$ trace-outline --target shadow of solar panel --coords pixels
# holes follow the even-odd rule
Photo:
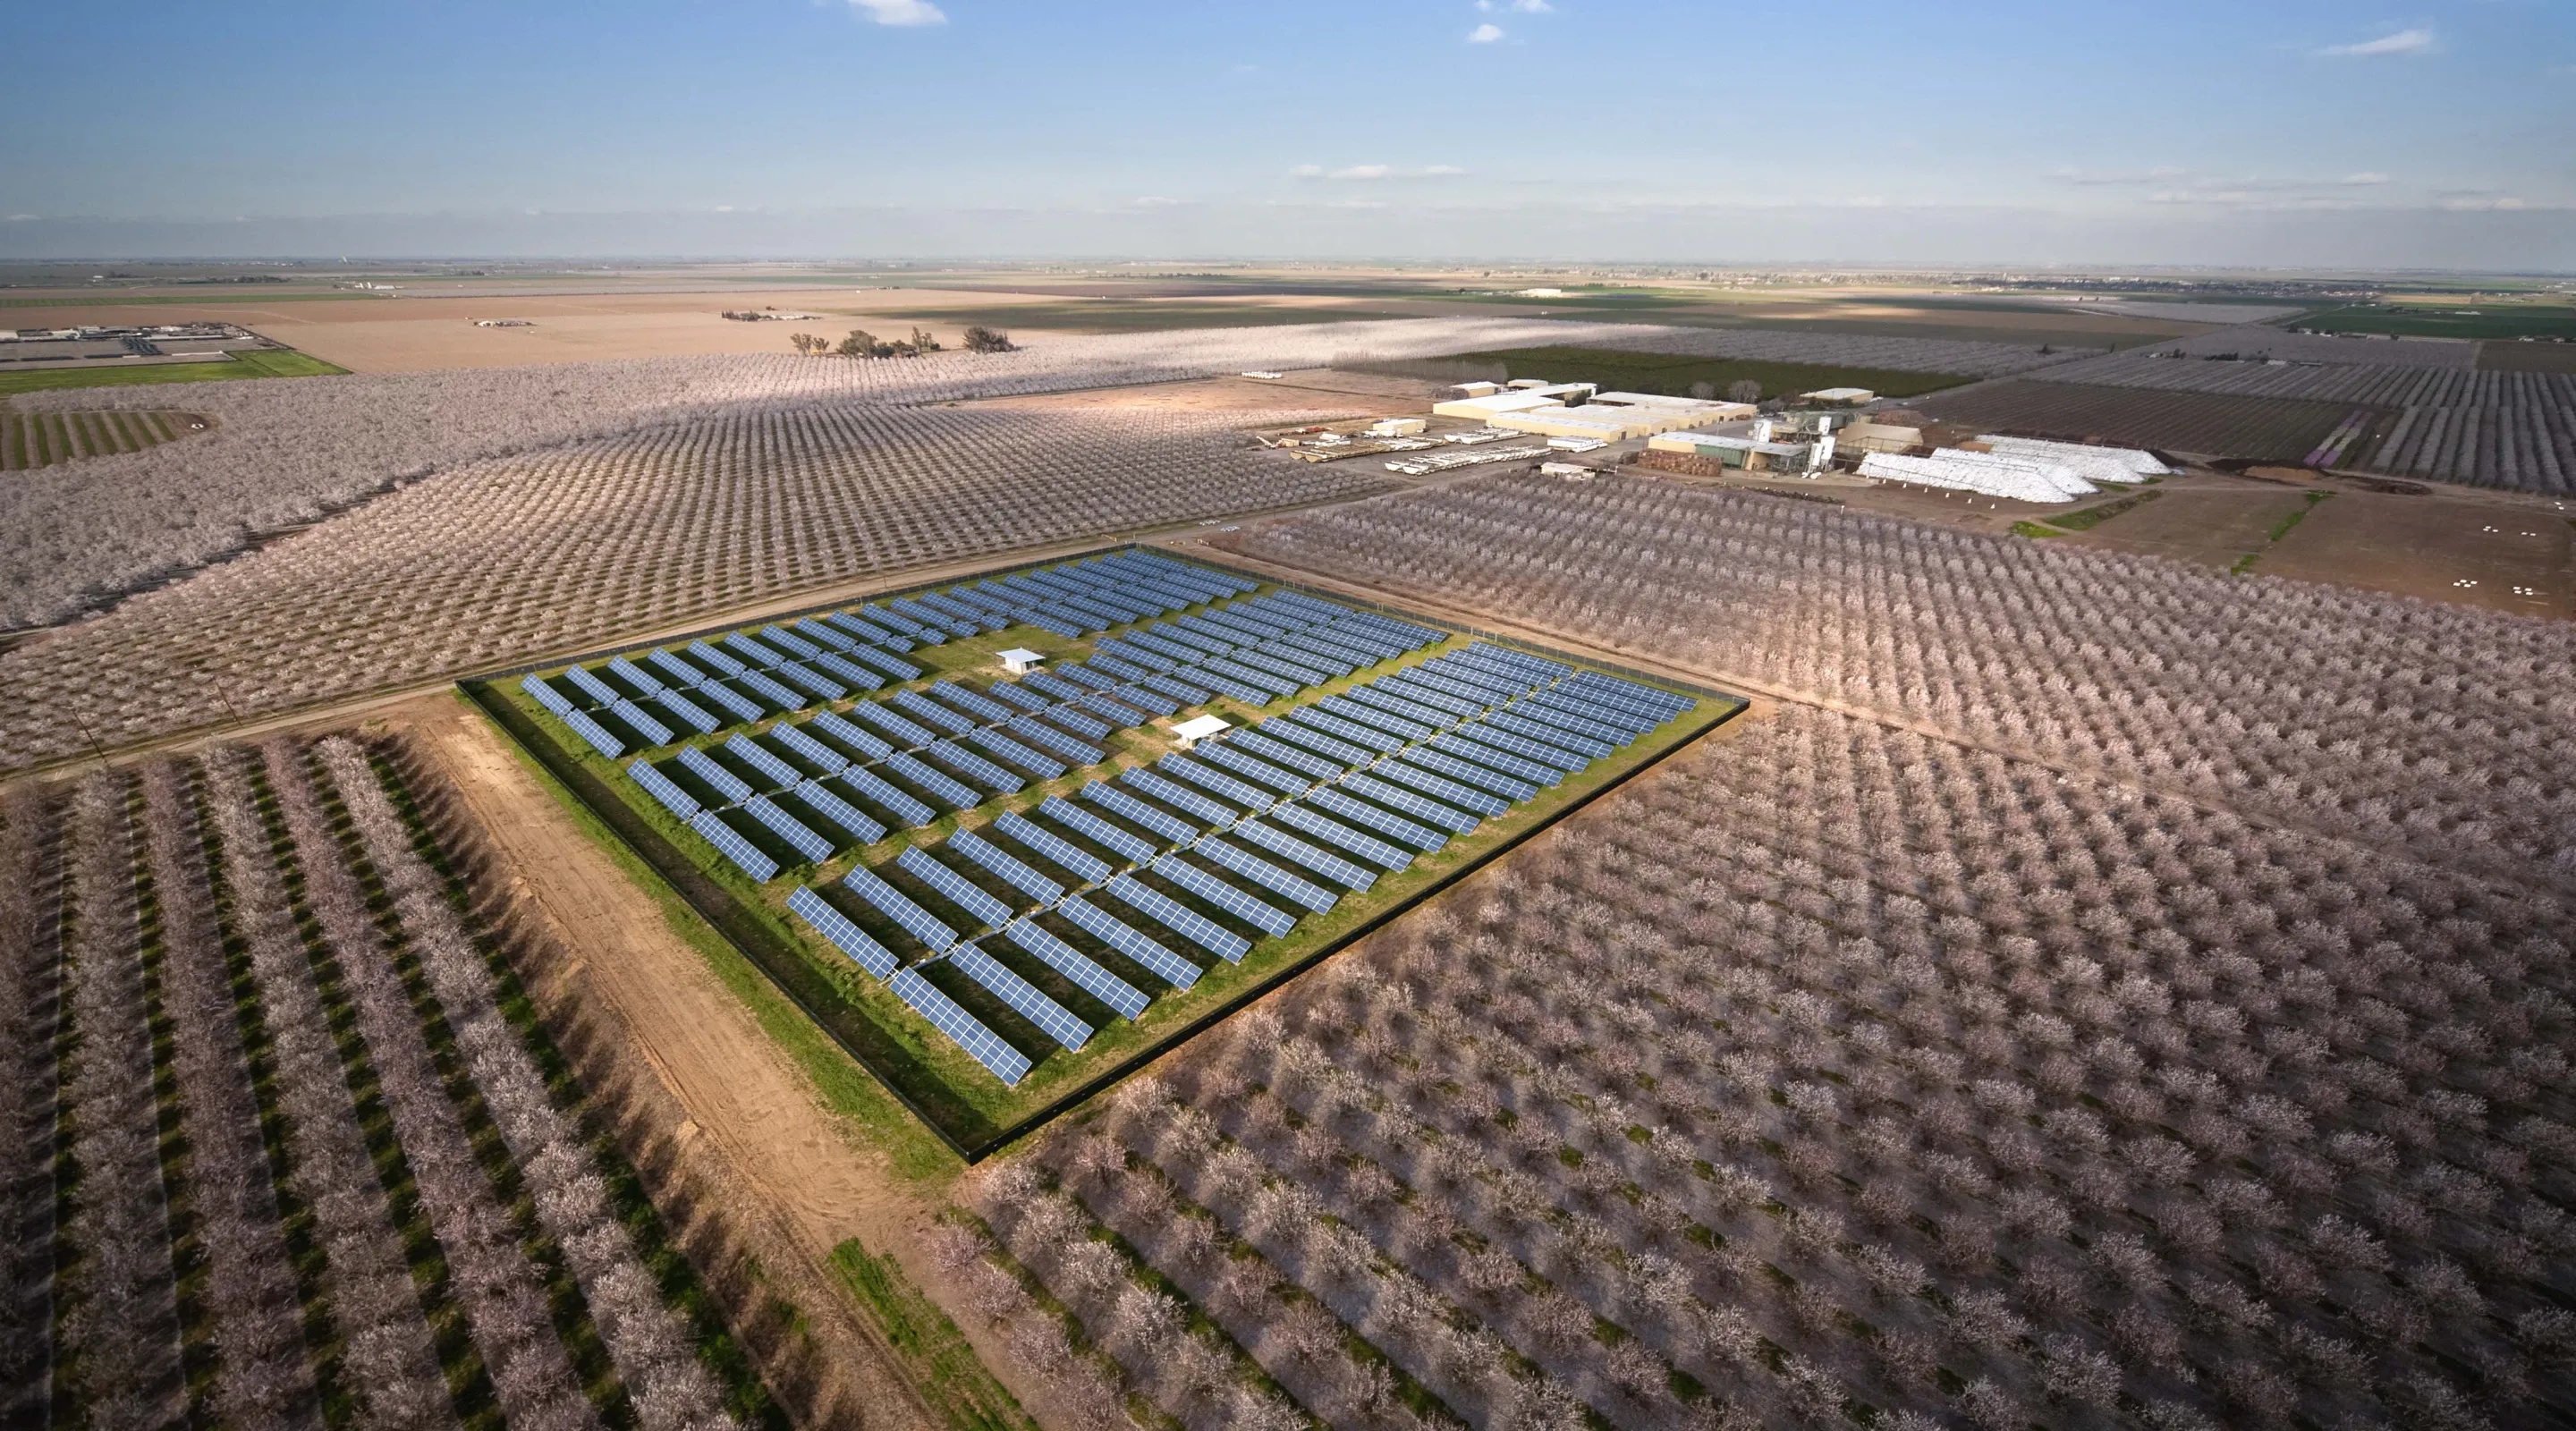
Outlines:
[[[738,802],[749,798],[754,792],[748,782],[726,769],[701,750],[692,748],[681,751],[677,757],[678,763],[692,775],[729,801]]]
[[[935,809],[869,771],[853,767],[842,772],[839,779],[856,793],[890,814],[905,825],[916,828],[932,824],[939,816]]]
[[[1239,737],[1230,737],[1226,740],[1213,742],[1202,741],[1195,748],[1195,759],[1258,785],[1271,794],[1264,801],[1277,796],[1300,794],[1315,782],[1299,773],[1268,762],[1238,748]]]
[[[1350,793],[1389,807],[1402,814],[1460,836],[1472,833],[1479,823],[1475,816],[1440,802],[1432,800],[1368,772],[1356,772],[1339,783]]]
[[[701,734],[711,734],[721,723],[718,718],[685,696],[677,689],[666,688],[653,700],[665,711]]]
[[[957,734],[973,728],[976,723],[973,719],[936,702],[917,692],[900,690],[887,698],[888,703],[926,725],[950,734]]]
[[[831,843],[777,806],[767,796],[756,796],[740,807],[812,863],[821,863],[829,859],[833,851]]]
[[[1117,776],[1119,783],[1164,805],[1183,812],[1205,823],[1207,829],[1220,829],[1230,824],[1243,813],[1188,789],[1152,771],[1141,768],[1129,768]]]
[[[1056,911],[1077,927],[1174,988],[1189,990],[1202,975],[1198,967],[1177,955],[1152,938],[1076,896],[1063,901]]]
[[[747,671],[733,679],[755,694],[784,710],[800,710],[812,703],[812,697],[788,687],[758,671]]]
[[[1038,808],[1039,812],[1064,827],[1087,838],[1133,864],[1149,861],[1158,851],[1159,847],[1055,796],[1049,796]],[[1184,838],[1194,838],[1197,833],[1193,830]],[[1102,875],[1086,876],[1095,880],[1106,877]]]
[[[1522,757],[1525,761],[1551,766],[1563,773],[1572,773],[1584,769],[1591,761],[1583,756],[1502,728],[1489,717],[1460,727],[1455,734],[1482,744]]]
[[[1541,786],[1552,787],[1561,782],[1562,772],[1556,767],[1521,757],[1470,737],[1472,726],[1428,742],[1429,748],[1524,779]]]
[[[669,812],[685,822],[699,813],[703,808],[697,800],[644,760],[639,759],[628,765],[627,771],[631,778]]]
[[[961,737],[995,758],[1043,780],[1057,779],[1068,773],[1069,767],[1055,759],[991,728],[981,728]]]
[[[776,787],[788,787],[800,783],[806,778],[804,774],[742,733],[735,733],[723,746],[727,753],[769,780]]]
[[[1008,922],[1015,915],[1012,907],[947,866],[922,847],[912,846],[903,850],[896,859],[896,866],[917,878],[982,926],[992,928]]]
[[[1586,763],[1613,755],[1619,749],[1616,745],[1521,714],[1517,704],[1486,714],[1481,721],[1485,726],[1522,737],[1543,746],[1554,748]]]
[[[886,981],[890,990],[1005,1084],[1013,1087],[1025,1077],[1031,1066],[1030,1061],[912,969],[900,969]]]
[[[1401,818],[1357,799],[1337,789],[1328,787],[1316,791],[1307,798],[1307,803],[1318,809],[1354,822],[1422,853],[1434,853],[1446,847],[1447,837],[1436,829]]]
[[[865,866],[855,866],[842,878],[843,885],[934,952],[943,952],[957,943],[959,935],[944,922]]]
[[[577,707],[567,698],[538,676],[532,674],[522,678],[521,689],[546,709],[560,718],[569,716],[577,711]]]
[[[1041,905],[1053,904],[1065,895],[1063,887],[972,831],[959,830],[948,841],[949,848]]]
[[[900,965],[896,957],[811,889],[801,887],[789,895],[787,907],[826,940],[880,981],[889,978]]]
[[[1093,1028],[1026,980],[971,943],[959,946],[946,958],[949,964],[990,992],[1068,1051],[1081,1049],[1093,1034]]]
[[[1027,785],[1022,777],[967,749],[958,741],[952,740],[926,747],[921,754],[956,772],[969,782],[995,795],[1016,793]],[[964,739],[973,739],[978,732],[970,732]]]
[[[1106,879],[1112,871],[1110,865],[1015,812],[1002,814],[993,823],[992,828],[1081,882],[1090,883]],[[1062,896],[1060,890],[1057,895],[1046,897],[1049,903]]]
[[[1173,933],[1232,963],[1239,963],[1252,946],[1250,941],[1123,873],[1104,886],[1107,893]],[[1065,902],[1068,909],[1075,901]]]
[[[882,767],[900,776],[931,797],[957,810],[971,809],[985,798],[973,789],[931,767],[913,755],[900,753],[885,759]]]
[[[847,757],[797,727],[782,723],[769,730],[768,736],[800,759],[826,773],[836,772],[850,764]]]
[[[916,748],[930,744],[939,738],[937,733],[903,717],[880,703],[855,704],[846,714],[883,733],[895,742],[898,748]]]
[[[1283,936],[1293,930],[1296,916],[1256,898],[1176,854],[1166,854],[1149,867],[1157,875],[1224,912],[1272,936]]]
[[[716,811],[703,811],[689,821],[690,827],[747,875],[756,881],[765,883],[779,872],[776,861],[723,821]]]
[[[611,713],[630,730],[642,737],[646,745],[669,745],[675,738],[674,732],[632,701],[621,698],[609,708]]]
[[[1244,810],[1257,811],[1275,802],[1276,796],[1200,761],[1196,757],[1172,753],[1161,757],[1157,764],[1160,771],[1188,782]]]
[[[1416,747],[1405,752],[1399,757],[1403,762],[1443,775],[1512,803],[1534,799],[1540,791],[1540,787],[1427,747]]]
[[[1219,837],[1212,836],[1191,847],[1190,853],[1203,858],[1314,913],[1329,913],[1337,902],[1337,895],[1314,883]]]
[[[1312,758],[1328,760],[1337,768],[1331,774],[1336,777],[1340,771],[1369,763],[1379,758],[1379,752],[1349,742],[1283,716],[1260,724],[1244,734],[1254,734],[1272,744],[1287,745],[1314,753]],[[1228,739],[1242,739],[1240,733]]]
[[[818,781],[810,781],[795,788],[795,796],[820,815],[851,835],[859,845],[873,844],[887,835],[885,827],[872,819]]]
[[[1496,796],[1416,767],[1410,763],[1413,751],[1372,766],[1369,774],[1406,787],[1432,800],[1486,817],[1499,816],[1508,812],[1511,803]]]
[[[850,659],[872,668],[897,681],[907,681],[918,678],[921,674],[920,668],[879,648],[862,646],[855,648],[847,654]]]
[[[884,688],[886,678],[840,653],[825,652],[813,659],[814,666],[829,673],[852,689],[874,691]]]
[[[1093,781],[1080,792],[1082,798],[1160,837],[1168,843],[1184,843],[1196,839],[1203,833],[1201,829],[1165,811],[1105,784]]]
[[[693,641],[684,649],[695,659],[696,663],[720,675],[731,676],[738,675],[748,668],[743,662],[719,650],[702,640]]]
[[[734,631],[720,638],[722,647],[752,667],[764,669],[777,666],[788,659],[786,654],[744,633]]]

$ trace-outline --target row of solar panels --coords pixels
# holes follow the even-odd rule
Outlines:
[[[1198,967],[1086,898],[1101,893],[1186,943],[1233,962],[1250,952],[1250,939],[1135,877],[1144,872],[1240,925],[1273,937],[1289,934],[1302,913],[1329,913],[1344,892],[1361,892],[1425,854],[1690,708],[1688,699],[1484,644],[1355,688],[1342,715],[1309,706],[1082,790],[1079,804],[1050,796],[1035,815],[1005,814],[984,834],[961,832],[939,853],[908,847],[892,866],[964,918],[969,934],[875,870],[852,870],[843,886],[931,953],[916,969],[945,962],[1070,1050],[1089,1040],[1091,1025],[980,947],[995,938],[1046,965],[1123,1017],[1137,1018],[1151,997],[1035,921],[1051,911],[1176,988],[1190,987]],[[934,1002],[906,1000],[1008,1084],[1027,1072],[1028,1058],[944,994]],[[904,961],[813,891],[801,889],[789,904],[833,945],[891,985]]]
[[[1013,624],[1027,624],[1075,640],[1106,629],[1251,592],[1257,584],[1150,552],[1130,551],[992,578],[912,598],[908,605],[945,620],[957,635],[997,631]]]
[[[1446,633],[1290,592],[1276,592],[1203,612],[1158,621],[1095,644],[1091,665],[1198,705],[1221,693],[1258,707],[1446,639]]]

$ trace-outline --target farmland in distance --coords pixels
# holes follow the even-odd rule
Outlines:
[[[1991,383],[1927,401],[1922,410],[1939,421],[1980,430],[2069,439],[2097,438],[2114,443],[2222,457],[2238,457],[2297,462],[2316,447],[2356,409],[2348,404],[2015,380]],[[2390,415],[2374,411],[2370,428],[2351,450],[2364,451],[2389,429]]]

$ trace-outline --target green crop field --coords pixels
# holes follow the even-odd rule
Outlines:
[[[2508,340],[2527,336],[2576,339],[2576,304],[2526,300],[2446,301],[2438,303],[2356,304],[2329,310],[2302,320],[2297,326],[2328,333],[2379,333],[2407,336]]]
[[[244,350],[226,361],[132,366],[53,368],[0,373],[0,395],[88,387],[148,385],[345,374],[348,370],[291,349]]]
[[[997,936],[979,944],[1093,1027],[1080,1050],[1066,1050],[936,956],[907,961],[1035,1064],[1016,1086],[1005,1085],[786,907],[798,889],[830,890],[854,867],[865,866],[934,909],[941,899],[892,863],[908,847],[939,849],[960,829],[983,831],[1005,813],[1031,811],[1050,796],[1073,798],[1087,784],[1154,761],[1172,747],[1159,721],[1123,730],[1098,743],[1109,759],[889,835],[815,864],[763,836],[755,840],[784,867],[766,882],[751,878],[645,792],[625,768],[639,753],[660,768],[686,747],[721,749],[731,736],[766,731],[770,718],[609,759],[582,742],[512,679],[467,685],[466,692],[597,817],[598,829],[643,859],[833,1039],[957,1151],[975,1158],[1086,1098],[1097,1088],[1336,949],[1740,711],[1738,698],[1660,686],[1694,702],[1682,714],[1394,873],[1381,872],[1366,892],[1343,892],[1328,912],[1307,912],[1284,936],[1258,937],[1239,963],[1213,958],[1120,906],[1121,917],[1206,964],[1195,985],[1175,989],[1066,922],[1059,935],[1151,996],[1150,1006],[1132,1023]],[[1016,626],[904,653],[923,673],[902,689],[995,674],[995,652],[1010,645],[1038,649],[1054,665],[1085,657],[1093,643]],[[1460,634],[1260,708],[1222,695],[1202,707],[1241,728],[1474,643],[1476,637]],[[852,900],[842,910],[891,950],[912,947],[905,932]],[[1223,912],[1172,886],[1164,891],[1226,923]],[[596,673],[607,652],[575,662]],[[1283,897],[1245,886],[1255,896],[1285,905]],[[816,702],[839,711],[855,701]]]
[[[1526,378],[1599,383],[1604,389],[1674,396],[1725,396],[1734,382],[1749,380],[1759,385],[1765,398],[1841,386],[1863,387],[1884,396],[1904,397],[1958,386],[1971,380],[1965,376],[1759,360],[1693,357],[1596,348],[1554,346],[1464,354],[1420,362],[1374,365],[1416,376],[1451,379],[1484,378],[1497,381]]]

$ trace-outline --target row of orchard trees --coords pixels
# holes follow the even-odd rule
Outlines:
[[[1756,683],[1799,699],[1937,727],[1964,740],[2497,873],[2576,881],[2576,697],[2576,628],[2419,601],[1996,537],[1763,497],[1631,482],[1583,486],[1508,477],[1320,513],[1243,533],[1245,551]]]
[[[615,1204],[577,1108],[557,1102],[528,1038],[504,1016],[500,978],[394,766],[363,745],[336,737],[311,746],[283,740],[17,794],[0,812],[0,1070],[12,1094],[0,1143],[0,1253],[8,1273],[0,1320],[0,1415],[12,1423],[153,1427],[437,1427],[498,1415],[531,1431],[576,1431],[626,1418],[649,1431],[707,1431],[735,1424],[688,1323],[668,1305]]]
[[[1121,1093],[1108,1110],[979,1177],[953,1256],[996,1284],[1032,1285],[1075,1339],[1192,1427],[1261,1413],[1354,1425],[1841,1426],[2468,1427],[2536,1424],[2574,1409],[2576,1128],[2568,1120],[2572,911],[2341,842],[2285,833],[1839,716],[1795,713],[1698,753],[1584,817]]]

